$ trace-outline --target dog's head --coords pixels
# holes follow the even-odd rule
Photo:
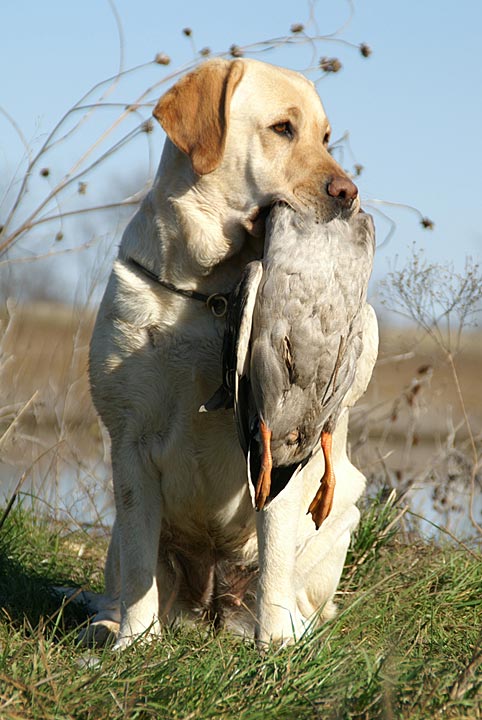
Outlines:
[[[190,160],[195,182],[205,197],[215,190],[223,196],[226,206],[249,233],[258,236],[263,233],[263,211],[277,201],[285,202],[297,210],[313,209],[321,222],[327,222],[338,216],[347,218],[359,209],[358,189],[329,153],[330,126],[314,85],[300,74],[254,60],[241,59],[232,61],[216,60],[206,62],[184,77],[161,98],[153,112],[165,130],[170,141]]]

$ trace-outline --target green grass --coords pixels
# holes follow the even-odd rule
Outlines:
[[[482,574],[480,557],[463,547],[424,544],[421,538],[409,545],[399,541],[393,522],[396,512],[391,502],[378,499],[363,521],[351,549],[339,599],[340,612],[337,618],[294,646],[259,654],[252,643],[202,627],[166,630],[159,642],[131,647],[119,654],[108,650],[89,653],[75,645],[78,626],[85,619],[72,604],[60,608],[48,589],[54,584],[79,583],[98,589],[105,542],[94,543],[83,535],[72,535],[57,525],[40,522],[20,510],[11,513],[0,534],[0,599],[3,609],[0,621],[0,719],[54,719],[99,720],[110,718],[208,719],[221,718],[241,720],[290,719],[381,719],[480,718],[482,697],[480,616]]]

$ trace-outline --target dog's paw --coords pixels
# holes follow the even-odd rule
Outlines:
[[[256,644],[260,650],[272,644],[280,646],[291,645],[300,639],[310,625],[297,610],[291,612],[286,608],[281,605],[276,606],[270,606],[270,613],[262,613],[259,621],[256,626],[255,635]]]
[[[153,639],[158,638],[161,633],[161,624],[158,618],[154,617],[150,624],[143,622],[137,618],[127,615],[121,622],[113,650],[118,651],[123,649],[135,643],[150,643]]]
[[[95,621],[90,624],[79,633],[78,639],[78,643],[85,647],[101,647],[115,645],[119,631],[119,623],[111,620],[104,619],[104,620]]]

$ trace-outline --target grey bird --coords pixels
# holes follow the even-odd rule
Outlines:
[[[349,220],[337,219],[321,225],[312,214],[299,214],[283,203],[272,208],[267,221],[264,259],[248,264],[230,299],[223,344],[223,384],[202,409],[207,410],[233,406],[239,440],[247,460],[249,476],[255,487],[255,507],[260,511],[308,461],[320,444],[324,454],[325,470],[318,490],[308,509],[317,529],[330,513],[333,501],[335,480],[331,456],[331,439],[346,396],[354,380],[357,362],[363,347],[362,318],[373,261],[375,243],[373,222],[370,215],[360,211]]]

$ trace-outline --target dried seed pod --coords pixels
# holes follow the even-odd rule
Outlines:
[[[205,47],[200,50],[200,55],[203,56],[208,56],[211,54],[211,50],[209,47]]]
[[[192,29],[188,27],[187,27],[182,30],[182,31],[184,35],[188,37],[192,36]]]
[[[295,23],[291,25],[290,30],[293,33],[300,33],[304,31],[304,25],[300,23]]]
[[[87,183],[83,181],[80,181],[78,184],[78,193],[82,195],[85,195],[87,190]]]
[[[161,65],[166,65],[170,64],[171,60],[171,59],[167,54],[163,53],[157,53],[154,59],[154,62]]]
[[[154,123],[151,119],[147,119],[142,123],[141,127],[141,131],[146,133],[150,133],[153,132],[154,127]]]
[[[372,53],[372,49],[366,43],[362,43],[359,47],[361,55],[366,58],[369,57]]]
[[[48,177],[50,174],[50,169],[46,167],[45,167],[40,170],[40,175],[43,177]]]
[[[234,44],[230,46],[230,53],[232,57],[243,57],[244,53],[240,47]]]
[[[417,369],[417,373],[420,375],[424,375],[432,371],[434,367],[430,364],[426,364],[421,366]]]
[[[430,219],[427,217],[423,217],[420,221],[421,225],[426,229],[433,229],[434,227],[434,222]]]
[[[334,73],[339,72],[342,68],[342,64],[339,59],[335,58],[330,58],[322,57],[319,62],[320,68],[325,72],[329,72]]]

